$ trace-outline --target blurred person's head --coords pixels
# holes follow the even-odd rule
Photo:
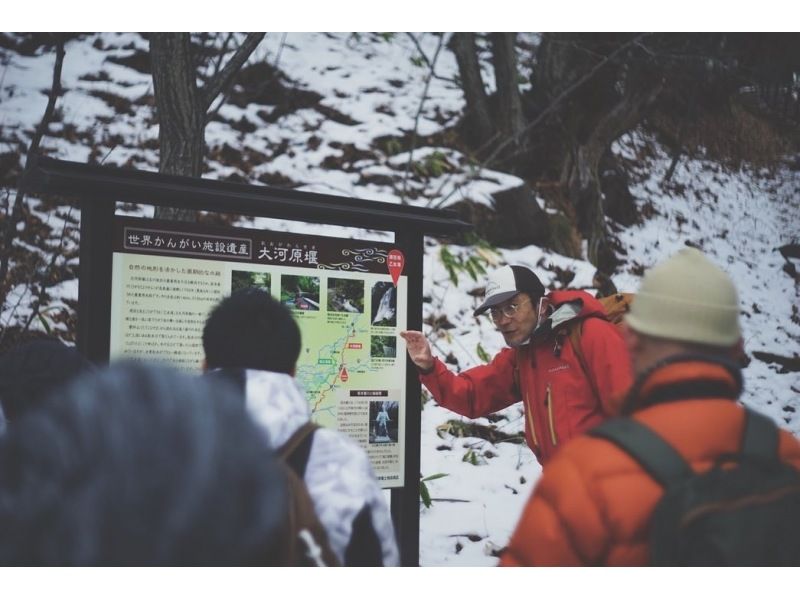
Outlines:
[[[18,420],[0,441],[0,565],[94,566],[99,565],[275,565],[282,550],[279,537],[286,515],[286,481],[262,430],[251,421],[237,392],[221,382],[187,375],[161,367],[122,363],[98,373],[82,376]]]
[[[27,410],[37,407],[50,391],[64,386],[80,373],[94,368],[93,364],[89,361],[74,348],[66,345],[58,339],[38,339],[15,346],[0,357],[0,402],[7,421],[12,422]]]
[[[257,369],[293,375],[301,346],[300,331],[289,310],[272,297],[267,291],[254,287],[237,290],[221,301],[211,312],[205,324],[202,336],[206,369],[231,368]]]
[[[646,273],[625,320],[624,334],[629,348],[635,373],[640,374],[670,356],[682,354],[703,355],[735,362],[740,358],[742,345],[737,292],[731,278],[697,249],[685,248]]]

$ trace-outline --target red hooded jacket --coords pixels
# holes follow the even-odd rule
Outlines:
[[[458,374],[452,372],[437,358],[432,371],[420,375],[420,379],[439,404],[466,417],[475,418],[490,414],[523,400],[525,408],[525,440],[543,466],[566,441],[604,420],[612,412],[611,403],[615,398],[623,396],[631,384],[632,376],[628,352],[618,328],[604,319],[603,307],[595,298],[583,291],[554,291],[547,296],[554,310],[545,324],[538,327],[529,344],[514,348],[505,348],[488,364],[475,367]],[[581,347],[600,397],[596,395],[568,339],[557,332],[575,324],[582,319]]]

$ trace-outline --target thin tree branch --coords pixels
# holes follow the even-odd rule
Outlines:
[[[37,128],[31,141],[26,161],[26,166],[32,155],[38,153],[41,140],[52,119],[57,99],[61,92],[61,75],[65,51],[63,37],[59,36],[56,47],[56,59],[54,67],[52,85],[44,115]]]
[[[3,343],[14,319],[21,305],[27,294],[31,292],[29,283],[25,288],[25,292],[19,294],[16,303],[9,309],[4,309],[8,314],[7,318],[4,322],[0,322],[0,344]],[[3,307],[6,308],[5,299],[4,298]]]
[[[401,193],[401,203],[407,203],[407,184],[410,167],[413,161],[413,153],[416,143],[417,138],[419,121],[421,116],[425,100],[427,99],[428,91],[434,71],[435,64],[438,58],[441,49],[443,45],[444,36],[442,35],[439,40],[426,80],[422,96],[415,119],[408,159],[405,170],[403,180],[403,187]]]
[[[68,224],[68,219],[72,211],[71,205],[64,220],[59,239],[58,247],[52,251],[48,264],[44,267],[38,283],[38,289],[35,294],[37,301],[34,306],[23,329],[27,333],[33,320],[40,315],[43,302],[45,301],[47,289],[53,285],[48,285],[49,277],[59,257],[62,257],[63,244]],[[31,288],[35,281],[28,283]],[[33,291],[30,292],[33,296]]]
[[[233,39],[234,34],[229,32],[225,39],[221,48],[215,64],[213,74],[208,78],[212,78],[217,75],[220,71],[222,67],[222,63],[225,55],[228,51],[228,47]]]
[[[215,98],[231,83],[235,75],[264,37],[265,33],[248,33],[245,39],[228,62],[223,69],[216,73],[204,86],[200,92],[199,103],[200,107],[203,112],[207,112]]]
[[[452,83],[455,83],[455,79],[436,75],[433,64],[431,62],[428,58],[415,35],[413,33],[407,32],[407,36],[411,39],[415,47],[419,53],[422,59],[428,67],[433,73],[433,77],[440,80]]]
[[[56,58],[53,73],[53,78],[46,108],[43,116],[33,135],[27,152],[25,170],[29,165],[33,156],[38,154],[41,141],[53,117],[56,101],[61,92],[61,75],[65,51],[63,35],[56,35]],[[13,208],[10,216],[7,220],[4,233],[2,258],[0,256],[0,305],[4,305],[7,293],[6,280],[8,274],[13,242],[16,237],[16,228],[22,217],[25,195],[23,191],[18,188]]]
[[[275,58],[272,67],[274,72],[271,77],[262,81],[255,93],[254,96],[259,97],[265,92],[268,87],[277,76],[278,72],[278,66],[281,55],[286,43],[287,33],[283,32]],[[230,94],[230,87],[219,96],[219,100],[214,108],[207,113],[205,118],[207,123],[211,121],[219,112],[221,108],[227,101]]]

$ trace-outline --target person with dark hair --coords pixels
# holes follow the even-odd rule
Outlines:
[[[289,310],[261,289],[253,287],[235,291],[212,310],[203,329],[204,369],[211,375],[233,380],[242,389],[247,407],[253,417],[267,432],[272,446],[277,450],[294,445],[298,435],[311,428],[302,445],[303,450],[294,451],[307,457],[300,470],[317,515],[327,533],[330,546],[342,565],[361,566],[398,565],[399,557],[393,526],[388,508],[365,451],[348,436],[335,430],[324,428],[314,429],[310,426],[311,410],[307,399],[293,377],[301,346],[300,331]]]
[[[300,330],[288,311],[278,302],[273,300],[268,293],[256,287],[249,287],[235,292],[216,306],[207,320],[203,330],[203,344],[206,362],[217,368],[236,368],[271,371],[292,375],[301,349]]]
[[[732,278],[696,249],[687,248],[646,272],[623,328],[637,378],[624,401],[618,405],[618,416],[570,442],[543,471],[499,564],[511,566],[605,565],[620,566],[663,565],[727,566],[800,565],[800,474],[800,440],[737,402],[742,391],[740,305]]]
[[[57,338],[32,340],[14,347],[0,357],[0,404],[7,420],[11,423],[27,410],[36,407],[50,391],[63,386],[80,373],[94,368],[93,364],[74,348],[66,345]]]
[[[490,363],[474,367],[458,374],[452,372],[437,358],[433,357],[430,345],[422,332],[409,330],[399,333],[406,340],[409,357],[419,370],[421,381],[440,405],[469,418],[483,417],[520,401],[524,404],[526,442],[543,466],[567,441],[608,417],[614,399],[624,394],[632,380],[627,350],[617,326],[606,320],[606,313],[599,301],[584,291],[572,290],[546,292],[538,277],[528,268],[516,265],[500,267],[489,274],[483,303],[473,312],[476,317],[487,312],[508,346],[495,356]],[[577,326],[580,333],[577,343],[572,332]]]
[[[158,366],[122,363],[100,372],[83,376],[49,396],[40,407],[17,419],[0,441],[0,565],[91,566],[282,565],[287,501],[286,480],[281,467],[262,430],[248,416],[234,387],[217,381],[190,376]]]

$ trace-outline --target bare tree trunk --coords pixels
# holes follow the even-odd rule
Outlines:
[[[602,115],[596,122],[585,142],[577,141],[574,146],[574,152],[566,163],[567,167],[562,174],[562,181],[566,186],[571,201],[576,211],[578,229],[587,241],[587,259],[602,271],[608,273],[612,272],[616,264],[616,257],[608,239],[599,173],[600,160],[619,136],[640,121],[644,109],[652,103],[662,88],[662,81],[654,80],[648,84],[628,90],[611,110]]]
[[[474,33],[466,32],[457,32],[451,36],[450,47],[456,56],[462,88],[467,106],[466,112],[469,125],[474,131],[478,145],[484,144],[492,137],[494,129],[489,109],[488,99],[481,76],[477,55]]]
[[[629,177],[625,169],[620,162],[616,159],[611,151],[607,151],[601,159],[599,167],[601,189],[604,197],[604,206],[606,215],[623,226],[628,227],[636,223],[638,219],[638,213],[634,198],[630,191]]]
[[[601,270],[606,272],[610,255],[606,255],[607,247],[605,216],[602,205],[598,169],[599,162],[603,149],[600,143],[596,141],[592,144],[578,146],[567,170],[565,183],[569,198],[574,208],[577,219],[577,228],[587,242],[587,259]]]
[[[205,140],[204,136],[207,114],[215,98],[227,88],[233,78],[264,36],[264,33],[250,33],[225,66],[209,78],[201,90],[197,85],[197,65],[192,54],[190,33],[155,33],[150,35],[151,64],[159,123],[160,162],[159,169],[161,173],[195,177],[201,176],[205,149]],[[192,210],[162,207],[156,207],[156,218],[191,221],[196,220],[196,213]]]
[[[545,105],[575,83],[582,81],[580,93],[573,94],[570,102],[563,105],[558,115],[564,154],[561,159],[561,182],[574,210],[577,229],[587,243],[587,259],[605,273],[613,272],[617,259],[607,230],[605,209],[600,180],[600,161],[609,151],[613,141],[640,121],[644,111],[662,90],[661,74],[642,62],[638,68],[628,57],[644,34],[634,37],[627,34],[546,34],[538,51],[538,83],[548,97],[542,98]]]
[[[159,125],[159,173],[199,177],[202,171],[202,163],[205,152],[204,130],[205,124],[204,114],[201,110],[196,82],[196,67],[193,60],[189,33],[155,33],[150,36],[151,63]],[[195,221],[195,211],[165,207],[156,207],[156,218]]]
[[[200,108],[195,74],[196,70],[191,53],[190,37],[188,33],[156,33],[151,35],[150,46],[155,95],[159,119],[159,133],[160,155],[159,171],[163,173],[197,177],[201,175],[204,152],[204,118]]]
[[[490,33],[490,38],[493,52],[492,57],[494,67],[497,90],[497,111],[499,127],[504,136],[516,139],[512,145],[516,150],[523,142],[524,138],[520,133],[525,125],[525,121],[522,109],[522,103],[519,91],[517,63],[515,44],[517,33]]]

